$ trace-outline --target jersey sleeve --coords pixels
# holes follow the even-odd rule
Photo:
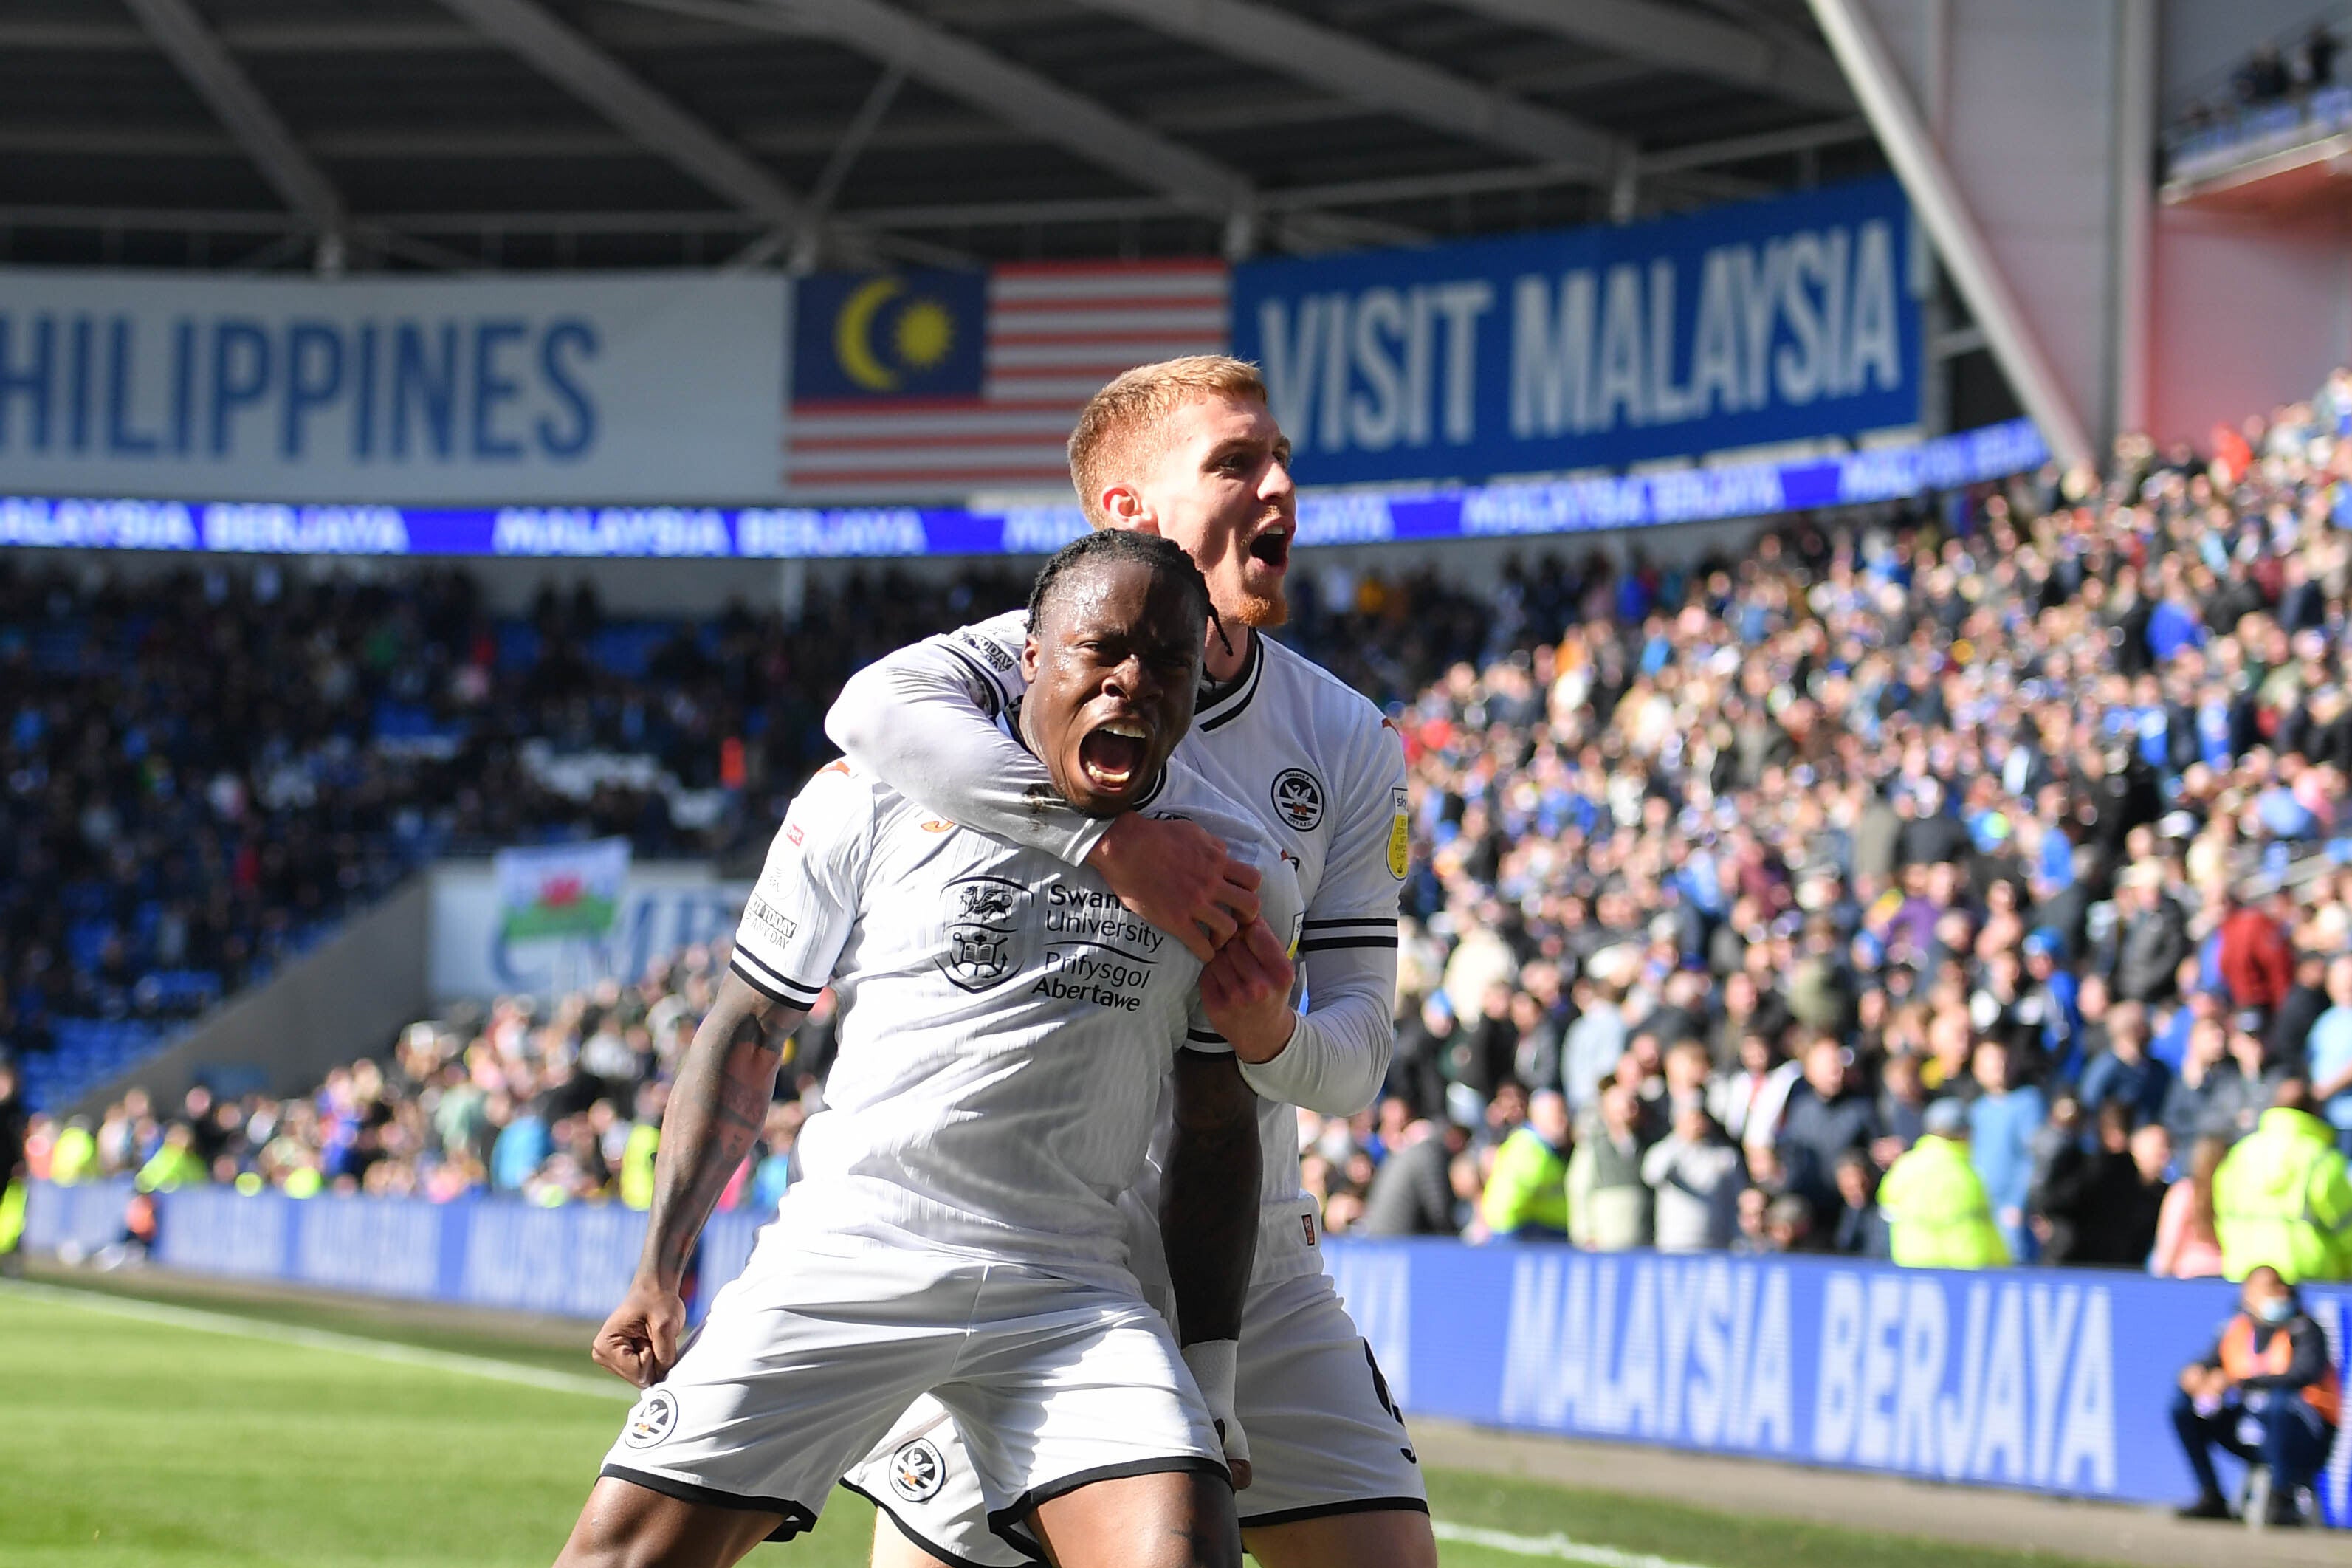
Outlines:
[[[825,986],[861,908],[863,885],[870,856],[874,816],[873,788],[837,762],[821,772],[794,800],[775,837],[738,928],[730,968],[745,984],[782,1006],[808,1009]]]
[[[1013,844],[1037,847],[1071,865],[1081,865],[1111,825],[1072,808],[1055,791],[1043,765],[995,722],[1026,691],[1019,663],[1025,638],[1025,618],[1017,611],[924,640],[887,656],[852,677],[825,717],[826,733],[856,764],[931,814]]]
[[[1259,1095],[1332,1115],[1353,1115],[1371,1103],[1384,1084],[1393,1049],[1398,896],[1407,868],[1409,838],[1402,741],[1390,726],[1368,721],[1348,779],[1349,787],[1321,884],[1304,913],[1298,947],[1309,1005],[1285,1049],[1267,1063],[1244,1064],[1243,1077]]]

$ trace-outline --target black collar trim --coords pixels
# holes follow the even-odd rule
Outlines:
[[[1204,731],[1213,731],[1240,716],[1250,705],[1261,682],[1265,659],[1263,636],[1253,628],[1248,631],[1251,641],[1250,651],[1244,668],[1232,686],[1214,701],[1196,712],[1196,727]]]

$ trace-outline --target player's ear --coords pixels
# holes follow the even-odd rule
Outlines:
[[[1024,684],[1034,684],[1041,656],[1041,645],[1033,632],[1025,637],[1020,658],[1020,668]]]
[[[1127,482],[1119,482],[1105,487],[1099,498],[1099,509],[1110,527],[1158,535],[1159,531],[1156,517],[1136,487]]]

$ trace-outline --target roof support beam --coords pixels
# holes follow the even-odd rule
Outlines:
[[[1850,111],[1854,97],[1830,55],[1801,45],[1769,39],[1738,26],[1651,0],[1452,0],[1466,9],[1674,70],[1689,72],[1765,92],[1811,107]]]
[[[798,233],[808,220],[803,203],[757,160],[691,116],[618,61],[531,0],[443,0],[441,4],[605,117],[616,126],[715,194],[774,227]]]
[[[1253,0],[1080,0],[1081,4],[1272,70],[1307,81],[1347,100],[1541,163],[1564,165],[1603,184],[1633,155],[1632,143],[1595,126]]]
[[[1996,358],[2051,448],[2064,467],[2088,466],[2095,458],[2084,423],[2032,327],[1902,79],[1892,56],[1857,0],[1810,0],[1812,11],[1843,67],[1940,258],[1993,350]]]
[[[247,74],[187,0],[127,0],[131,11],[282,199],[320,237],[320,262],[323,269],[340,269],[346,206],[338,189],[300,144]]]
[[[1081,157],[1171,199],[1186,210],[1227,219],[1238,234],[1253,228],[1257,193],[1246,176],[954,33],[879,0],[629,0],[652,8],[797,36],[818,32]]]

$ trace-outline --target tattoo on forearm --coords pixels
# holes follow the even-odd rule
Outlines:
[[[740,994],[726,990],[698,1032],[679,1069],[663,1129],[641,1269],[668,1282],[677,1279],[718,1198],[758,1137],[773,1094],[783,1040],[802,1016],[801,1010],[772,1008],[745,987]]]

